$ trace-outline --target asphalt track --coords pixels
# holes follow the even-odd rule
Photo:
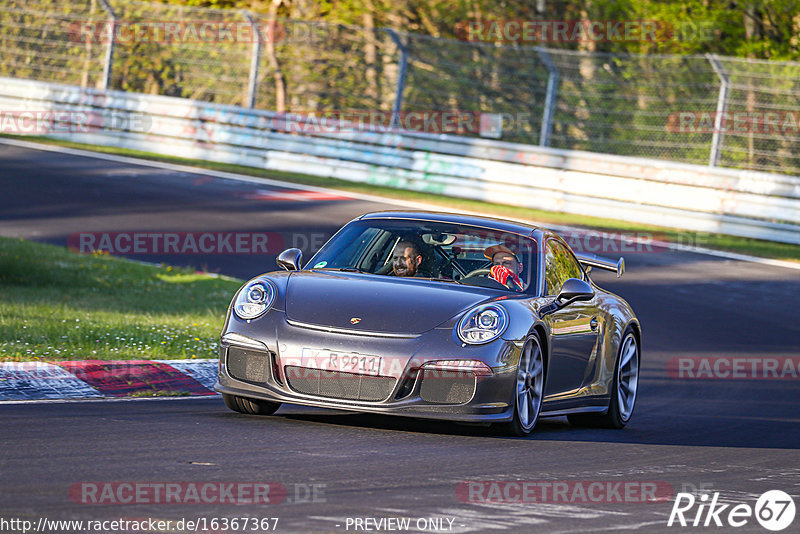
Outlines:
[[[676,357],[800,357],[797,303],[800,292],[800,271],[682,252],[663,251],[628,255],[628,273],[620,280],[601,272],[594,279],[624,297],[633,305],[645,329],[640,393],[632,423],[622,431],[575,428],[560,419],[542,421],[534,434],[521,440],[495,436],[487,429],[284,405],[275,417],[244,416],[228,411],[219,399],[194,399],[0,404],[0,518],[97,520],[118,518],[279,517],[277,532],[354,532],[354,518],[411,518],[412,533],[419,518],[444,518],[445,532],[583,532],[627,530],[674,531],[703,529],[666,526],[673,499],[656,502],[605,502],[467,503],[456,490],[461,482],[474,480],[654,482],[682,491],[720,492],[720,502],[750,504],[766,490],[780,489],[792,495],[800,506],[800,379],[677,379],[667,373],[667,362]],[[365,211],[397,207],[358,199],[286,199],[279,188],[157,168],[0,145],[0,234],[63,244],[76,232],[155,231],[268,231],[280,233],[286,243],[297,236],[328,235],[349,219]],[[83,504],[70,498],[70,486],[84,482],[276,482],[287,488],[288,498],[280,504]],[[245,278],[274,268],[274,255],[227,255],[141,256],[137,258],[189,265]],[[752,517],[738,532],[765,532]],[[313,483],[318,485],[317,503],[304,496]],[[787,531],[798,531],[799,517]]]

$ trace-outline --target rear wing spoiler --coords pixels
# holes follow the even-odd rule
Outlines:
[[[585,268],[590,267],[594,267],[616,273],[618,279],[625,271],[625,262],[623,257],[620,257],[618,261],[615,261],[592,254],[576,254],[577,259]]]

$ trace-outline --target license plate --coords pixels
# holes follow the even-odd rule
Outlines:
[[[376,376],[380,374],[380,369],[381,357],[377,356],[346,352],[342,352],[304,348],[302,351],[301,362],[300,366],[328,371],[336,371],[371,375]]]

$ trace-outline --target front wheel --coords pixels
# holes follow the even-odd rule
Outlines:
[[[223,399],[227,407],[232,410],[240,413],[252,415],[272,415],[281,405],[281,403],[274,402],[258,399],[253,399],[226,394],[222,394]]]
[[[568,416],[570,423],[576,425],[620,429],[627,425],[632,415],[638,391],[638,384],[640,360],[640,351],[637,339],[630,326],[625,332],[620,348],[615,367],[615,372],[609,406],[607,413],[602,415],[594,414],[576,414]]]
[[[543,398],[545,373],[544,360],[540,342],[536,334],[527,338],[520,355],[520,360],[517,370],[515,386],[515,401],[514,414],[512,420],[504,425],[504,432],[514,436],[524,436],[529,434],[533,429],[538,419]]]

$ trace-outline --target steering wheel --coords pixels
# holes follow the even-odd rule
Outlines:
[[[468,273],[464,278],[467,278],[481,276],[486,276],[488,277],[491,271],[491,268],[481,267],[483,268],[476,269]]]
[[[489,276],[490,272],[490,268],[483,267],[473,270],[464,277],[460,279],[460,282],[467,285],[491,288],[496,289],[511,289],[505,285],[501,284],[493,278]]]
[[[489,276],[491,268],[493,265],[492,261],[486,261],[481,267],[470,272],[462,278],[469,278],[475,276]]]
[[[491,268],[486,267],[482,267],[469,272],[465,277],[461,279],[462,281],[470,278],[475,277],[486,276],[486,280],[494,283],[501,287],[506,289],[510,289],[516,291],[520,291],[512,285],[510,279],[506,284],[502,284],[490,276],[491,272]]]

